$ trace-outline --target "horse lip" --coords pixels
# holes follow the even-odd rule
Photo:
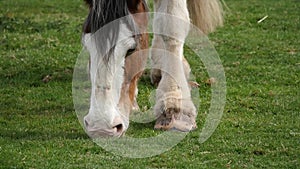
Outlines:
[[[92,138],[101,138],[114,137],[118,137],[118,138],[122,136],[123,134],[124,136],[125,130],[121,131],[123,132],[117,132],[117,129],[116,128],[112,129],[100,129],[95,128],[93,129],[88,129],[87,131],[88,135]]]

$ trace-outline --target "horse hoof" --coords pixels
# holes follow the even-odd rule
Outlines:
[[[158,118],[154,127],[154,129],[159,130],[171,131],[188,132],[195,130],[197,127],[195,120],[187,115],[181,113],[179,114],[174,114],[164,113]],[[167,109],[169,110],[166,111],[174,113],[174,110]],[[175,111],[177,111],[176,109]]]

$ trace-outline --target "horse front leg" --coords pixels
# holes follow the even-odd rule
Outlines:
[[[183,56],[183,51],[184,41],[189,31],[189,16],[186,4],[186,0],[178,0],[174,1],[164,0],[155,0],[155,8],[157,13],[154,17],[154,24],[153,26],[155,35],[154,36],[152,50],[152,57],[153,68],[151,78],[153,82],[158,84],[156,96],[156,104],[154,109],[157,119],[155,126],[155,129],[159,129],[168,130],[172,129],[187,132],[185,131],[190,131],[196,128],[196,116],[197,114],[196,109],[191,99],[190,89],[187,78],[190,70],[188,64]],[[160,14],[165,13],[166,15]]]

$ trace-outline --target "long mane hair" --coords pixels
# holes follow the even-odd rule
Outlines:
[[[97,48],[98,55],[102,55],[104,61],[108,62],[110,56],[113,52],[114,47],[118,40],[118,36],[120,31],[120,22],[112,22],[123,17],[122,22],[127,25],[127,26],[134,34],[138,34],[138,30],[132,17],[126,17],[135,11],[136,11],[139,3],[143,3],[146,7],[146,0],[84,0],[89,7],[89,14],[83,26],[83,34],[90,33],[95,34],[94,38]],[[108,23],[112,23],[109,27],[105,27]],[[98,29],[102,29],[101,33],[97,33]]]

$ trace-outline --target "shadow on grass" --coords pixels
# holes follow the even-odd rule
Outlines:
[[[57,139],[67,139],[71,140],[84,139],[89,139],[89,137],[82,131],[83,132],[79,131],[72,132],[64,131],[59,132],[51,131],[46,132],[38,131],[23,131],[9,130],[5,130],[1,129],[0,131],[1,135],[0,133],[1,138],[5,139],[6,140],[36,140],[43,141]]]

